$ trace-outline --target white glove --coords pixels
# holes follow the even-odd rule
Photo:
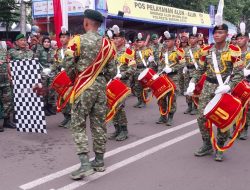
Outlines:
[[[115,78],[119,78],[119,80],[122,76],[120,73],[116,75]]]
[[[186,66],[183,68],[183,74],[187,73],[188,69]]]
[[[195,89],[195,83],[194,82],[190,82],[186,92],[185,95],[191,96],[192,94],[193,96],[193,92]]]
[[[125,48],[129,48],[130,46],[130,44],[126,43],[125,46]]]
[[[42,73],[47,76],[51,73],[51,69],[50,68],[46,68],[44,69],[43,69]]]
[[[215,92],[215,94],[224,94],[229,92],[231,88],[230,87],[229,85],[221,85],[220,87],[219,85]]]
[[[148,59],[149,62],[153,62],[154,60],[154,56],[151,55]]]
[[[245,68],[244,71],[244,76],[246,77],[250,75],[250,70]]]
[[[170,67],[166,67],[162,70],[166,73],[167,73],[167,74],[172,72],[172,69]]]
[[[159,76],[160,75],[156,74],[151,78],[154,80],[156,80]]]
[[[62,68],[61,67],[61,71],[64,71],[66,69]]]

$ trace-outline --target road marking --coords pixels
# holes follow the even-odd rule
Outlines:
[[[77,181],[65,186],[58,189],[56,190],[75,190],[75,189],[83,186],[93,181],[114,171],[128,165],[141,159],[145,157],[155,153],[176,143],[184,140],[190,137],[199,133],[199,129],[197,129],[180,136],[166,142],[158,145],[145,151],[138,154],[134,156],[130,157],[111,166],[107,167],[106,171],[104,172],[102,172],[96,173],[81,181]]]
[[[179,130],[194,124],[197,123],[197,120],[193,120],[188,122],[187,122],[177,126],[152,135],[141,139],[137,141],[131,143],[117,148],[106,153],[105,154],[105,158],[111,157],[112,156],[124,151],[131,149],[142,144],[165,135]],[[18,187],[24,190],[28,190],[58,178],[70,173],[75,170],[81,165],[77,164],[62,170],[48,175],[30,182],[22,185]]]

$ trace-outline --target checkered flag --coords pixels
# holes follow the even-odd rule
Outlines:
[[[16,113],[17,124],[16,125],[18,131],[23,132],[43,133],[47,133],[46,128],[46,123],[44,109],[44,103],[41,97],[34,93],[32,88],[35,84],[42,83],[41,78],[41,68],[39,63],[37,59],[28,60],[24,59],[22,60],[12,61],[10,64],[10,68],[11,72],[12,80],[14,87],[13,91],[14,95],[14,109]]]

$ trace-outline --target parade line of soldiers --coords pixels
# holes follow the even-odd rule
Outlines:
[[[156,123],[172,127],[174,121],[174,117],[177,107],[177,97],[185,94],[187,107],[183,114],[197,115],[198,123],[200,130],[203,144],[194,154],[199,157],[211,154],[215,150],[215,161],[223,161],[224,146],[230,136],[230,130],[222,131],[218,128],[216,145],[211,140],[211,132],[208,128],[207,119],[204,115],[204,110],[215,95],[229,93],[239,83],[243,80],[249,80],[248,76],[250,72],[247,68],[250,63],[250,50],[248,46],[249,37],[242,24],[241,31],[235,36],[236,44],[226,41],[228,34],[228,26],[218,21],[213,31],[213,35],[215,43],[210,45],[205,44],[203,34],[197,32],[197,28],[195,26],[191,34],[185,33],[178,35],[165,31],[160,38],[156,33],[149,38],[139,32],[132,44],[126,42],[125,32],[116,25],[106,31],[106,36],[99,36],[98,29],[103,21],[103,15],[97,11],[88,9],[84,13],[83,27],[86,33],[78,36],[78,42],[70,45],[71,36],[69,32],[63,28],[59,36],[62,47],[58,48],[55,41],[52,42],[48,36],[41,37],[37,28],[33,28],[33,37],[38,42],[28,47],[25,35],[21,34],[16,37],[14,46],[7,51],[3,46],[0,51],[1,77],[1,98],[4,109],[4,122],[0,129],[1,133],[5,128],[14,128],[15,124],[11,123],[10,114],[12,109],[11,78],[8,67],[9,61],[37,58],[42,68],[42,85],[38,87],[37,93],[44,96],[45,112],[47,116],[56,114],[56,100],[58,96],[54,90],[49,89],[55,77],[62,72],[66,72],[68,78],[75,84],[84,81],[83,85],[73,87],[74,91],[68,103],[61,110],[65,118],[59,125],[71,130],[81,164],[80,168],[71,174],[72,179],[77,180],[97,172],[105,171],[104,162],[105,147],[107,138],[122,141],[128,138],[128,120],[125,109],[125,98],[116,107],[115,114],[112,119],[115,130],[113,134],[107,134],[106,123],[106,116],[108,111],[107,104],[106,87],[112,80],[116,79],[132,89],[132,92],[137,99],[136,108],[146,109],[146,105],[151,95],[152,91],[144,86],[139,79],[142,73],[146,71],[153,72],[156,77],[166,76],[174,87],[171,92],[165,94],[158,99],[159,113],[159,118]],[[95,159],[90,162],[89,157],[88,137],[86,133],[86,117],[89,117],[95,155]],[[206,75],[202,89],[197,99],[194,95],[195,88],[205,73]],[[249,113],[243,129],[238,137],[243,140],[247,139]],[[218,80],[218,74],[225,83],[221,84]],[[217,61],[217,68],[212,64]],[[234,130],[238,129],[234,123]]]

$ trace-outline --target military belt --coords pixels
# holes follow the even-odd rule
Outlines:
[[[179,73],[176,71],[166,74],[169,76],[173,76]]]
[[[210,83],[214,84],[218,84],[217,78],[214,78],[206,77],[206,81],[208,81]],[[225,77],[221,79],[223,80],[224,81],[225,81],[227,77]]]
[[[195,66],[193,65],[187,65],[187,68],[190,69],[195,69]]]

